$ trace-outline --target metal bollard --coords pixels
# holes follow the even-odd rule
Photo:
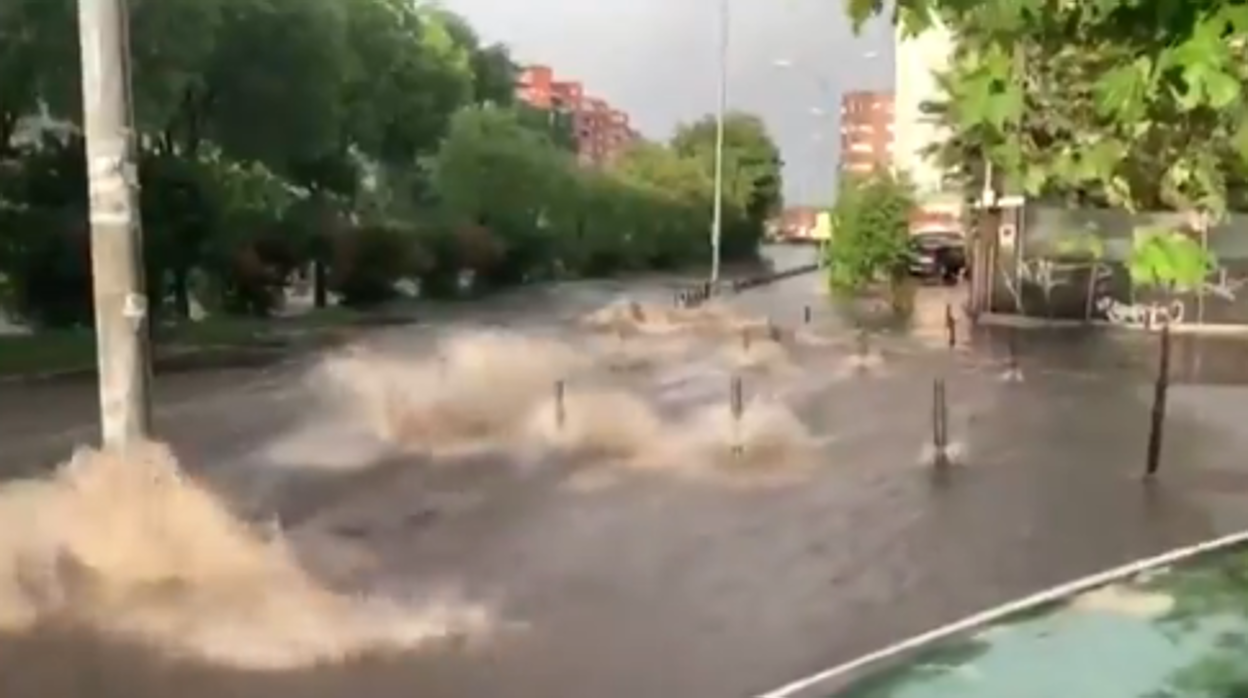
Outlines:
[[[742,455],[744,449],[740,439],[741,424],[744,414],[744,397],[743,382],[740,376],[733,376],[730,385],[730,410],[733,432],[732,455],[737,456]]]
[[[810,305],[806,305],[804,308],[803,319],[805,324],[810,324],[812,321],[812,309]]]
[[[752,345],[752,337],[749,328],[746,327],[741,329],[741,347],[744,352],[749,352]]]
[[[1161,463],[1163,437],[1167,413],[1168,392],[1170,381],[1171,347],[1171,336],[1170,325],[1167,321],[1161,328],[1158,372],[1155,381],[1153,399],[1150,416],[1150,427],[1147,444],[1145,480],[1152,480],[1158,473]]]
[[[869,339],[867,331],[865,330],[860,330],[856,336],[856,348],[857,354],[860,358],[865,360],[868,357],[870,349],[869,344]]]
[[[1015,328],[1011,328],[1007,336],[1007,369],[1005,375],[1006,380],[1012,382],[1022,382],[1024,379],[1019,357],[1017,331]]]
[[[944,378],[936,378],[933,384],[932,422],[933,452],[933,465],[938,468],[945,468],[950,466],[948,428],[948,415],[946,385]]]
[[[567,419],[566,404],[566,385],[564,380],[558,380],[554,385],[555,419],[556,427],[561,431],[565,428]]]
[[[945,321],[949,348],[952,349],[956,347],[957,340],[956,327],[956,321],[951,304],[947,303],[945,307]]]

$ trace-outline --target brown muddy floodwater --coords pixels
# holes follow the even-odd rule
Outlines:
[[[1003,381],[1002,336],[968,332],[954,353],[942,347],[944,288],[922,293],[916,323],[872,340],[868,362],[853,335],[825,308],[812,278],[797,278],[700,311],[675,311],[662,288],[607,307],[619,289],[576,291],[537,321],[480,322],[392,332],[306,372],[281,374],[266,388],[180,414],[167,432],[180,464],[158,448],[131,464],[87,454],[55,476],[5,487],[0,498],[0,697],[265,696],[605,698],[749,696],[987,605],[1244,524],[1243,477],[1234,455],[1246,445],[1230,415],[1248,408],[1248,397],[1236,386],[1188,385],[1176,387],[1162,482],[1151,490],[1140,487],[1151,349],[1139,340],[1085,333],[1025,337],[1022,382]],[[932,380],[948,382],[951,439],[960,449],[960,463],[940,476],[923,461],[931,438]],[[741,420],[731,418],[733,377],[741,382]],[[1199,349],[1211,356],[1239,349],[1224,342]],[[806,303],[818,309],[810,327],[801,323]]]

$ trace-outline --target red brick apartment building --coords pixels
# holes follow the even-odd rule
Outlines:
[[[532,65],[522,71],[517,84],[517,98],[535,108],[564,111],[572,115],[579,160],[588,165],[601,165],[609,162],[640,136],[632,127],[627,114],[610,106],[605,100],[587,96],[581,82],[558,79],[549,66]]]
[[[870,172],[878,167],[890,168],[893,161],[893,128],[894,98],[892,92],[866,91],[846,92],[842,98],[840,135],[841,139],[841,170],[845,172],[860,173]]]

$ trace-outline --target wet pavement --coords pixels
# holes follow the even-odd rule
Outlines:
[[[1124,562],[1245,526],[1248,521],[1248,466],[1240,462],[1248,437],[1237,416],[1248,410],[1248,391],[1228,379],[1209,386],[1192,358],[1174,392],[1161,482],[1141,485],[1153,349],[1147,337],[1078,331],[1022,334],[1017,340],[1024,383],[1003,381],[1008,340],[1004,331],[963,333],[954,352],[945,348],[944,307],[960,301],[958,289],[924,289],[909,327],[871,341],[884,358],[876,375],[844,376],[853,336],[823,301],[817,277],[801,277],[740,296],[740,305],[792,329],[802,325],[805,305],[814,305],[811,332],[837,339],[837,344],[799,350],[796,373],[746,378],[746,389],[781,396],[814,432],[828,439],[814,465],[780,481],[682,479],[663,471],[621,471],[593,479],[577,464],[505,469],[492,462],[466,462],[450,468],[415,467],[382,454],[354,451],[348,435],[333,436],[334,424],[309,423],[312,401],[294,369],[261,377],[255,389],[168,418],[166,434],[190,466],[212,473],[251,506],[283,509],[297,525],[290,533],[311,567],[342,585],[401,598],[447,587],[491,605],[511,629],[485,641],[305,672],[250,674],[165,660],[117,643],[96,643],[57,629],[0,642],[0,696],[375,696],[564,698],[752,696],[885,644],[997,603]],[[288,477],[263,484],[257,474],[299,457],[283,446],[306,439],[329,460],[378,460],[376,469],[303,482]],[[921,457],[931,433],[932,380],[948,382],[953,439],[964,449],[964,463],[939,475]],[[548,328],[604,302],[618,289],[590,286],[551,301]],[[1236,339],[1187,341],[1184,355],[1215,366],[1242,350]],[[414,351],[436,328],[385,332],[373,340],[384,352]],[[346,574],[323,551],[349,545],[362,566]],[[472,323],[516,318],[528,297],[473,317]],[[662,299],[669,290],[658,284],[645,292]]]

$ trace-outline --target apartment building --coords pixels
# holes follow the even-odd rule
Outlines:
[[[894,100],[892,92],[876,91],[851,91],[844,94],[842,98],[840,127],[841,147],[841,171],[852,173],[867,173],[880,168],[888,169],[892,167],[894,154]]]
[[[516,98],[520,101],[539,109],[550,109],[554,107],[555,85],[553,70],[546,66],[535,65],[526,67],[521,71],[517,79],[516,90]]]
[[[577,81],[559,79],[549,66],[533,65],[522,70],[516,86],[516,95],[518,99],[536,108],[558,110],[571,114],[579,161],[587,165],[598,166],[609,163],[639,137],[626,113],[614,108],[605,100],[587,95],[582,84]]]
[[[894,165],[909,174],[924,199],[941,198],[951,192],[946,192],[944,170],[923,153],[929,146],[943,141],[949,134],[928,114],[924,113],[923,104],[943,98],[935,75],[949,68],[955,46],[953,34],[946,28],[938,25],[917,36],[905,36],[898,30],[895,55],[895,136]]]

